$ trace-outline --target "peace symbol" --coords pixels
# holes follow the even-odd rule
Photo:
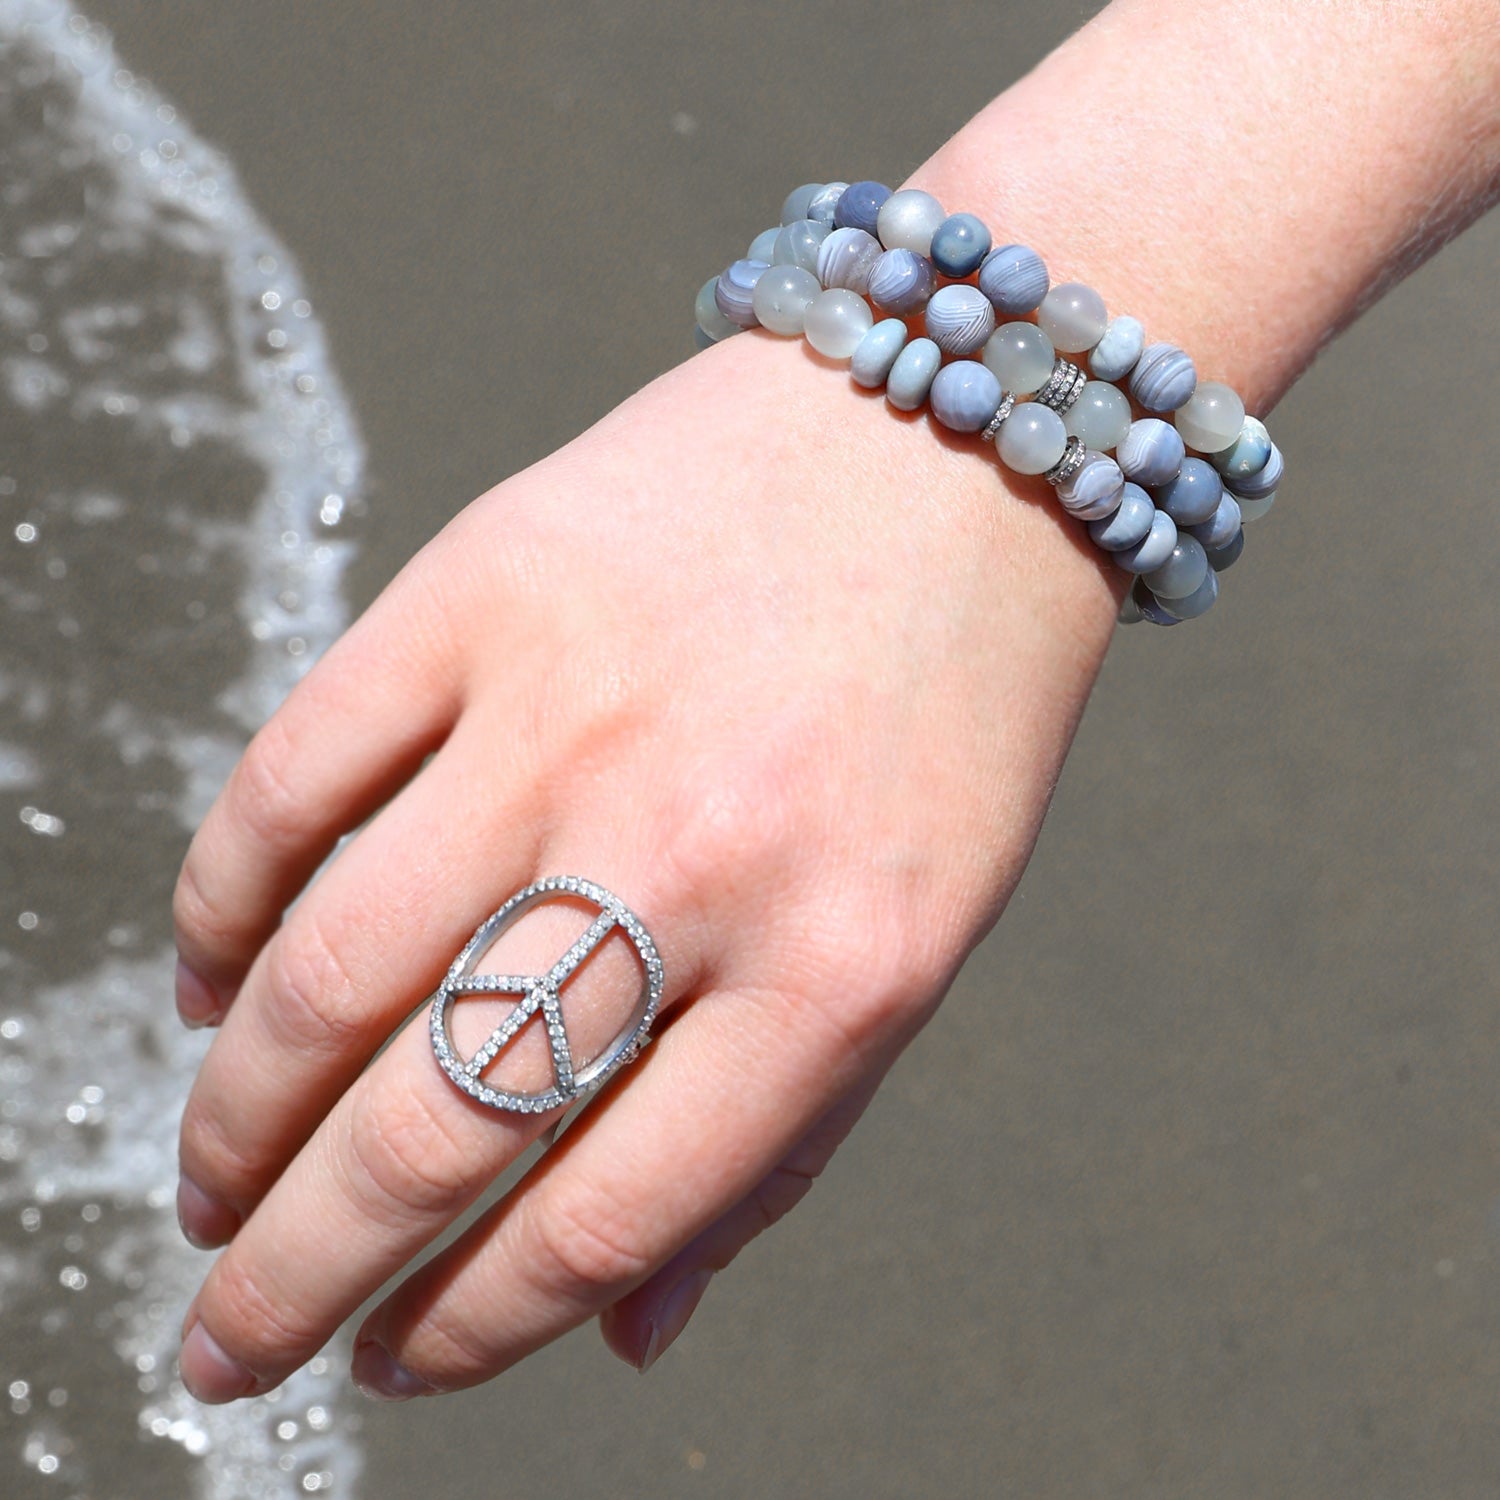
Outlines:
[[[573,877],[548,877],[518,891],[482,924],[457,956],[434,997],[430,1015],[431,1040],[438,1062],[453,1083],[476,1100],[498,1110],[538,1113],[566,1105],[597,1088],[645,1045],[663,993],[663,968],[654,943],[640,920],[615,895],[597,884]],[[644,972],[642,988],[633,1013],[612,1041],[582,1068],[575,1067],[561,1011],[560,989],[601,941],[618,926],[632,942]],[[472,971],[505,930],[535,904],[575,896],[592,904],[600,912],[583,934],[544,974],[476,974]],[[539,1010],[546,1030],[555,1077],[554,1087],[538,1093],[518,1093],[491,1088],[480,1075]],[[519,1002],[470,1059],[461,1058],[452,1036],[451,1016],[456,997],[477,994],[520,996]]]

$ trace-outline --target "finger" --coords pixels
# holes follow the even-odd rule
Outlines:
[[[436,648],[420,622],[434,612],[410,578],[398,582],[312,669],[248,746],[190,845],[174,894],[174,917],[179,955],[178,1009],[187,1024],[200,1025],[218,1021],[285,909],[343,834],[354,828],[410,777],[422,760],[447,734],[458,712],[460,687],[455,655]]]

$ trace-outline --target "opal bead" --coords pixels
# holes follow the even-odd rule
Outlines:
[[[1216,471],[1201,458],[1188,457],[1183,460],[1179,473],[1165,484],[1155,488],[1156,503],[1171,516],[1180,528],[1206,522],[1218,507],[1223,491],[1222,481]]]
[[[1049,279],[1045,264],[1033,250],[1023,246],[1009,245],[993,250],[983,261],[979,270],[978,285],[995,307],[998,314],[1014,317],[1032,312],[1038,307],[1048,291]]]
[[[1137,362],[1144,346],[1144,328],[1138,320],[1128,315],[1121,315],[1110,321],[1102,337],[1089,353],[1089,364],[1092,374],[1099,380],[1117,382],[1124,379]]]
[[[835,211],[834,223],[836,228],[859,228],[874,236],[877,230],[878,214],[881,207],[892,194],[892,190],[884,184],[870,180],[861,180],[850,185],[841,196]]]
[[[906,249],[924,257],[929,256],[934,233],[947,215],[938,200],[930,194],[917,189],[903,189],[892,194],[880,208],[877,219],[877,235],[887,250]]]
[[[820,291],[806,309],[805,334],[813,348],[827,357],[840,360],[850,358],[873,324],[873,316],[867,302],[857,294],[842,287]]]
[[[810,304],[822,291],[818,278],[808,271],[796,266],[771,266],[761,274],[754,289],[752,300],[754,311],[762,326],[774,333],[784,335],[798,335],[804,332],[805,317]]]
[[[1090,535],[1095,544],[1110,552],[1117,552],[1135,546],[1149,535],[1156,509],[1149,494],[1138,485],[1126,481],[1123,486],[1118,505],[1112,514],[1094,520],[1089,523]]]
[[[1245,537],[1243,529],[1236,533],[1234,539],[1224,548],[1206,551],[1210,567],[1216,572],[1222,572],[1233,566],[1243,552]]]
[[[1152,571],[1164,564],[1172,554],[1178,539],[1176,525],[1166,513],[1154,508],[1150,529],[1146,537],[1132,547],[1122,549],[1114,554],[1114,560],[1123,570],[1135,574],[1144,574]]]
[[[1056,356],[1051,340],[1035,324],[1020,321],[1007,323],[998,328],[984,346],[982,359],[997,376],[1005,389],[1019,395],[1032,395],[1044,384],[1053,371]]]
[[[955,278],[964,278],[976,271],[992,247],[991,234],[986,225],[972,213],[956,213],[944,219],[933,234],[929,254],[937,268],[944,275]]]
[[[875,324],[860,342],[851,359],[850,372],[854,381],[865,388],[876,389],[885,383],[897,358],[906,342],[908,335],[904,321],[898,318],[890,318]]]
[[[808,209],[813,199],[822,189],[825,184],[819,183],[806,183],[793,190],[784,201],[781,212],[781,224],[784,226],[808,217]]]
[[[1232,495],[1224,494],[1213,514],[1205,521],[1188,527],[1189,532],[1201,543],[1210,555],[1227,547],[1241,534],[1242,523],[1239,505]]]
[[[1061,418],[1051,409],[1033,402],[1019,404],[999,430],[996,441],[999,455],[1007,467],[1018,473],[1030,475],[1043,474],[1057,463],[1066,449],[1067,437]]]
[[[1129,375],[1130,393],[1136,402],[1149,411],[1176,411],[1191,398],[1196,387],[1196,371],[1192,360],[1184,351],[1168,343],[1156,343],[1146,347]]]
[[[907,248],[894,248],[882,254],[871,269],[868,294],[881,310],[895,315],[908,316],[922,310],[936,288],[936,273],[929,259]]]
[[[991,304],[976,287],[965,283],[955,283],[939,288],[926,304],[925,317],[927,333],[945,353],[962,356],[973,354],[983,349],[995,329],[995,314]]]
[[[809,204],[806,217],[825,226],[830,230],[834,229],[837,203],[849,184],[842,182],[833,182],[824,185],[819,193],[815,194]]]
[[[830,232],[829,227],[803,217],[779,231],[771,263],[796,265],[816,273],[818,249]]]
[[[1258,499],[1274,492],[1281,482],[1284,472],[1284,459],[1278,446],[1273,441],[1265,464],[1254,475],[1226,477],[1225,484],[1235,495],[1244,499]]]
[[[717,306],[716,291],[719,279],[716,275],[704,283],[695,301],[695,316],[697,327],[710,343],[718,341],[730,335],[741,331],[741,325],[726,316]]]
[[[958,432],[978,432],[985,428],[1000,406],[1003,394],[1000,383],[991,371],[980,362],[969,359],[959,359],[945,365],[936,373],[928,396],[934,415],[947,427]]]
[[[777,238],[782,230],[780,225],[762,231],[752,242],[747,251],[746,258],[753,260],[761,260],[768,264],[772,263]]]
[[[1187,446],[1205,454],[1217,453],[1235,443],[1243,427],[1245,416],[1243,401],[1232,388],[1222,382],[1206,381],[1198,383],[1190,399],[1175,411],[1174,421]]]
[[[1140,612],[1142,618],[1158,626],[1169,627],[1181,623],[1177,618],[1164,610],[1161,604],[1146,585],[1143,579],[1137,579],[1131,590],[1130,597]]]
[[[760,276],[769,268],[764,263],[741,259],[732,263],[717,279],[715,297],[717,307],[726,318],[742,327],[754,327],[758,321],[753,306],[753,293]]]
[[[1194,591],[1186,596],[1176,597],[1157,596],[1157,602],[1164,613],[1178,620],[1186,620],[1196,618],[1207,612],[1218,599],[1220,587],[1216,571],[1205,565],[1205,572],[1202,580]]]
[[[842,287],[864,295],[868,292],[870,272],[875,262],[884,252],[874,236],[859,228],[835,228],[822,242],[818,249],[816,269],[817,277],[824,287]]]
[[[1143,575],[1147,585],[1159,600],[1185,598],[1198,588],[1209,569],[1204,549],[1197,540],[1179,531],[1176,543],[1169,557],[1157,567]]]
[[[1060,502],[1069,513],[1080,519],[1092,521],[1112,514],[1120,504],[1124,491],[1123,476],[1115,460],[1099,452],[1090,451],[1072,476],[1057,487],[1056,493]],[[1017,410],[1030,410],[1029,406]]]
[[[1115,449],[1126,435],[1131,425],[1131,413],[1128,399],[1117,387],[1103,380],[1085,381],[1080,397],[1064,415],[1064,425],[1069,434],[1078,437],[1090,448],[1106,451]]]
[[[1276,496],[1276,490],[1267,495],[1253,498],[1239,497],[1238,502],[1241,514],[1242,523],[1247,525],[1263,517],[1273,506]]]
[[[1116,457],[1126,477],[1148,488],[1166,483],[1177,474],[1185,457],[1185,447],[1180,435],[1171,424],[1158,418],[1144,418],[1133,422],[1123,441],[1117,446]]]
[[[1104,301],[1097,291],[1083,284],[1074,282],[1053,286],[1046,294],[1037,310],[1038,323],[1049,336],[1057,350],[1064,353],[1077,353],[1091,349],[1105,333],[1108,321]]]
[[[933,340],[919,336],[906,344],[890,369],[886,383],[886,397],[892,406],[901,411],[916,411],[925,402],[942,360],[941,352]]]
[[[1247,478],[1261,471],[1269,458],[1272,442],[1265,425],[1254,416],[1246,416],[1237,440],[1229,447],[1210,456],[1210,461],[1227,480]]]

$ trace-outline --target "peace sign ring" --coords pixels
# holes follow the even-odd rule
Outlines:
[[[635,1058],[646,1043],[663,993],[663,966],[652,939],[638,917],[611,892],[593,882],[573,877],[548,877],[519,890],[479,927],[454,961],[433,999],[429,1029],[436,1058],[451,1081],[474,1099],[497,1110],[538,1113],[565,1106],[595,1090],[618,1069]],[[560,988],[602,940],[618,925],[632,943],[643,968],[643,985],[635,1007],[623,1028],[597,1056],[581,1067],[574,1067],[560,1006]],[[507,928],[534,905],[571,896],[591,903],[600,912],[581,937],[543,974],[474,974],[475,967]],[[516,1093],[492,1088],[481,1080],[484,1070],[539,1010],[546,1028],[555,1077],[554,1087],[538,1093]],[[452,1035],[451,1014],[457,997],[476,994],[517,996],[519,1001],[473,1056],[465,1060],[458,1052]]]

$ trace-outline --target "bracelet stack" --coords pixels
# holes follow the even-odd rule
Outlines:
[[[803,185],[784,200],[780,224],[756,236],[744,257],[702,286],[695,309],[700,346],[756,326],[784,336],[803,335],[821,355],[849,363],[852,379],[904,412],[928,406],[945,427],[990,441],[1006,467],[1053,484],[1061,505],[1135,582],[1119,617],[1169,626],[1205,613],[1219,597],[1219,575],[1239,559],[1245,525],[1271,509],[1283,470],[1283,455],[1229,385],[1199,380],[1191,357],[1170,342],[1147,343],[1143,326],[1131,316],[1108,317],[1102,296],[1081,282],[1053,284],[1039,254],[1019,244],[995,247],[989,229],[971,213],[948,214],[931,194],[865,182]],[[908,321],[919,318],[926,332],[913,337]]]

